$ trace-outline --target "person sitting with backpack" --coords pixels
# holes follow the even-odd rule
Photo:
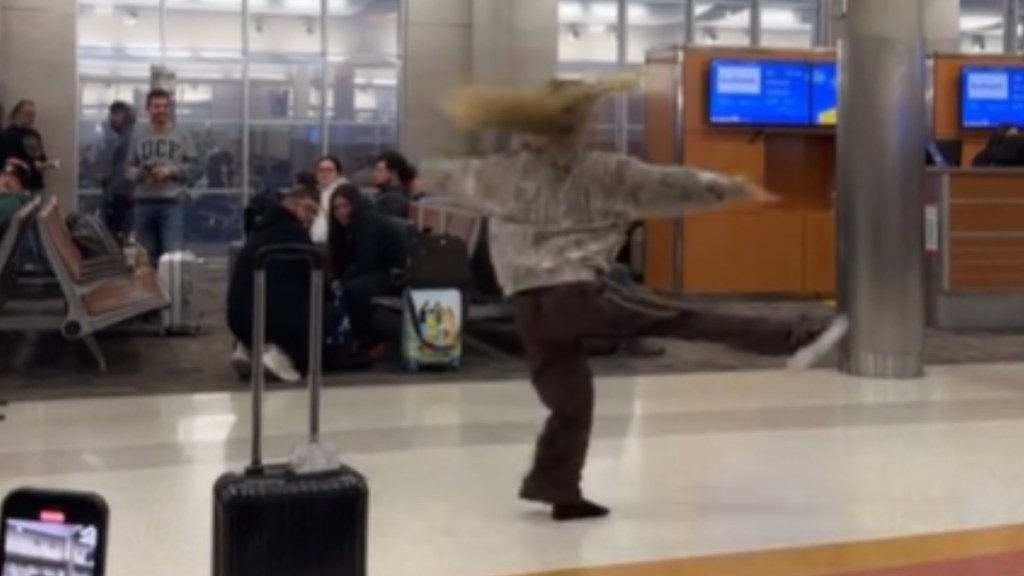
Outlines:
[[[380,213],[357,187],[347,183],[336,187],[331,197],[328,218],[328,275],[342,290],[351,329],[350,333],[362,351],[368,352],[371,357],[377,357],[381,354],[380,342],[373,328],[373,299],[382,296],[396,294],[401,290],[395,278],[406,268],[408,260],[408,232],[400,223]]]
[[[253,327],[254,281],[257,255],[263,248],[284,245],[313,245],[309,230],[318,215],[320,207],[319,192],[314,188],[295,185],[279,204],[267,203],[263,212],[253,221],[253,228],[238,256],[229,281],[227,312],[227,323],[237,342],[232,358],[232,364],[242,377],[248,376]],[[270,374],[285,382],[298,382],[308,370],[309,344],[309,314],[311,282],[311,273],[308,263],[297,261],[280,261],[271,263],[267,270],[266,328],[267,340],[262,362]]]

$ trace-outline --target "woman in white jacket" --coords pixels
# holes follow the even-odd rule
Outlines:
[[[314,243],[326,243],[328,234],[328,220],[330,212],[330,200],[333,192],[339,185],[348,183],[348,179],[343,176],[343,168],[339,158],[332,156],[323,156],[317,162],[315,172],[320,193],[321,205],[321,211],[310,232]]]

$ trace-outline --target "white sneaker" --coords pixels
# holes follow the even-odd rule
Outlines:
[[[275,345],[268,344],[262,358],[264,368],[273,376],[284,382],[291,383],[298,383],[302,378],[301,374],[297,371],[289,357]]]
[[[242,343],[236,343],[233,349],[230,362],[239,377],[247,379],[251,376],[251,358],[249,350]]]

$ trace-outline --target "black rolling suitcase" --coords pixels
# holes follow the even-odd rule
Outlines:
[[[340,463],[333,450],[319,440],[323,290],[322,257],[310,246],[290,246],[261,251],[256,258],[253,343],[252,462],[243,472],[229,472],[219,478],[214,487],[214,521],[213,576],[365,576],[367,572],[368,491],[364,477]],[[300,446],[288,464],[264,464],[262,460],[262,402],[265,380],[261,361],[266,331],[266,271],[268,262],[283,258],[300,258],[312,261],[310,373],[308,380],[310,392],[310,437],[307,444]]]

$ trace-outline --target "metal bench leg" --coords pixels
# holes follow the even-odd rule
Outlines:
[[[107,365],[104,354],[94,335],[91,334],[80,338],[97,361],[100,373],[106,373],[107,369]]]

